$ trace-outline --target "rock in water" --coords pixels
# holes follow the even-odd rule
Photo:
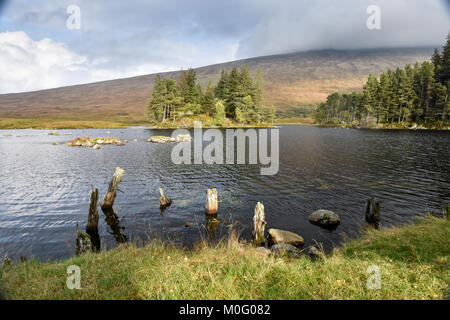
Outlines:
[[[174,138],[167,136],[152,136],[146,141],[154,143],[162,144],[170,142],[174,142],[176,141],[175,138]]]
[[[176,142],[188,142],[192,141],[192,138],[190,134],[181,134],[176,137]]]
[[[284,243],[289,244],[295,246],[300,246],[304,244],[304,239],[300,236],[292,232],[276,229],[269,229],[268,231],[270,239],[274,244],[280,243]]]
[[[301,251],[292,245],[291,245],[287,243],[278,243],[271,247],[271,253],[275,255],[276,256],[286,256],[295,258],[299,258],[301,255]]]
[[[321,209],[314,212],[310,215],[308,219],[311,223],[316,224],[320,226],[327,227],[336,227],[340,224],[340,219],[338,215],[334,212],[329,210],[325,210]]]

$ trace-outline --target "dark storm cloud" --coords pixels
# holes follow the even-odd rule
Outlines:
[[[98,0],[94,1],[81,0],[73,1],[55,1],[18,2],[15,14],[19,24],[42,27],[48,32],[50,26],[61,41],[61,33],[65,34],[67,42],[79,53],[88,52],[92,58],[106,57],[116,66],[124,63],[124,58],[128,57],[138,64],[149,58],[165,60],[179,56],[178,63],[185,61],[184,52],[163,52],[191,45],[198,46],[206,53],[219,56],[224,46],[235,46],[237,58],[295,51],[328,48],[361,48],[407,46],[426,46],[440,44],[450,28],[450,18],[444,11],[445,1],[439,0],[424,1],[420,0],[365,0],[343,1],[321,0],[233,0],[225,1],[203,0],[188,1],[184,0],[139,0],[117,1]],[[76,34],[65,31],[66,8],[70,4],[78,4],[82,11],[82,30]],[[381,8],[382,31],[369,31],[366,27],[366,8],[373,3]]]

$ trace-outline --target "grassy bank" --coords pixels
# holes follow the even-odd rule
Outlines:
[[[450,221],[430,217],[417,220],[414,224],[378,231],[367,231],[360,239],[351,241],[324,258],[314,261],[306,257],[295,259],[265,255],[247,244],[234,240],[230,240],[214,247],[200,246],[190,252],[168,244],[153,242],[142,248],[132,245],[124,246],[98,254],[88,254],[63,261],[46,263],[31,261],[12,266],[4,266],[0,273],[1,284],[7,297],[13,299],[442,299],[446,297],[450,275],[450,259],[449,255],[450,235]],[[70,290],[66,288],[66,268],[70,265],[78,265],[81,269],[81,290]],[[381,273],[381,290],[368,290],[366,283],[369,276],[366,272],[370,264],[379,266]]]
[[[124,128],[132,124],[122,123],[123,122],[107,121],[72,120],[50,119],[22,119],[4,118],[0,118],[0,129],[26,129],[30,128],[37,129],[83,129],[96,128],[100,129],[119,128]]]
[[[345,123],[323,124],[315,124],[322,127],[339,128],[343,128],[372,129],[376,129],[399,130],[450,130],[450,123],[434,122],[430,122],[427,124],[405,123],[383,123],[366,125],[352,124]]]
[[[30,128],[37,129],[45,129],[49,130],[56,129],[102,129],[125,128],[131,126],[142,126],[148,128],[166,129],[189,128],[194,128],[194,121],[202,121],[203,128],[239,128],[270,127],[273,125],[269,124],[242,124],[228,120],[226,124],[222,127],[219,127],[214,124],[211,117],[205,116],[201,116],[197,117],[187,117],[174,121],[167,121],[163,123],[151,124],[147,120],[137,121],[139,120],[121,121],[101,121],[79,120],[51,119],[26,119],[4,118],[0,118],[0,129],[26,129]]]

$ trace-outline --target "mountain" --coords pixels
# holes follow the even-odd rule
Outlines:
[[[259,57],[235,61],[202,67],[196,69],[198,80],[204,87],[210,80],[215,83],[218,79],[222,68],[228,70],[246,64],[254,75],[259,67],[262,71],[265,79],[267,105],[273,104],[279,109],[290,107],[312,108],[319,102],[324,101],[329,94],[335,91],[347,92],[360,90],[370,72],[377,75],[389,68],[403,67],[407,64],[429,60],[434,48],[406,48],[399,49],[349,50],[325,50]],[[133,121],[143,119],[151,95],[155,74],[134,77],[23,93],[5,94],[0,95],[0,118],[48,118],[61,119]],[[161,73],[161,77],[178,77],[180,72]]]

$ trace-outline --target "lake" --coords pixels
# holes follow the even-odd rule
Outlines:
[[[115,168],[119,166],[126,170],[114,206],[118,221],[106,221],[103,212],[99,209],[99,231],[103,249],[113,248],[123,238],[143,244],[151,238],[167,239],[188,247],[202,239],[216,240],[227,236],[231,224],[241,231],[241,238],[250,239],[255,205],[259,201],[264,204],[268,228],[280,228],[298,233],[305,238],[305,246],[319,242],[329,249],[342,243],[346,238],[358,235],[364,225],[365,204],[368,197],[374,197],[381,202],[381,226],[388,226],[401,224],[432,211],[441,212],[445,203],[450,203],[450,131],[402,131],[339,129],[292,125],[280,127],[280,161],[278,174],[274,176],[261,176],[259,165],[174,165],[170,156],[174,144],[153,144],[145,141],[152,135],[170,135],[172,131],[135,128],[131,129],[89,130],[59,130],[60,136],[48,135],[49,130],[0,130],[0,260],[6,252],[13,259],[32,256],[42,261],[66,258],[75,254],[76,223],[84,230],[87,221],[90,192],[92,185],[99,189],[99,199],[103,198]],[[123,146],[103,146],[100,150],[62,145],[53,145],[54,142],[65,142],[79,136],[113,136],[130,142]],[[330,209],[341,215],[341,223],[336,230],[327,230],[310,224],[306,218],[316,209]],[[204,217],[206,188],[217,188],[220,202],[219,206],[218,223]],[[174,201],[163,213],[159,207],[159,186]],[[10,137],[2,136],[10,132]]]

